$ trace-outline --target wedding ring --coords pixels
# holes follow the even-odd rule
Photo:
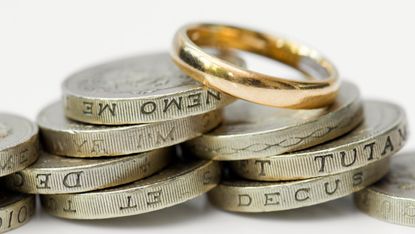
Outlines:
[[[335,100],[339,86],[337,70],[332,63],[313,49],[282,38],[248,29],[228,25],[208,24],[194,24],[185,26],[178,30],[173,41],[172,59],[183,72],[207,86],[224,92],[233,96],[256,103],[276,107],[299,109],[308,109],[326,106]],[[312,79],[302,80],[294,80],[276,77],[249,70],[225,61],[217,57],[210,55],[202,49],[204,47],[213,47],[221,49],[236,49],[264,56],[278,61],[298,69]]]

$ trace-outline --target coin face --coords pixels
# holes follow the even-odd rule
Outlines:
[[[0,191],[0,221],[1,219],[0,228],[0,232],[2,233],[19,227],[23,225],[28,222],[35,212],[35,195],[22,194],[13,192]]]
[[[4,151],[20,144],[28,140],[38,133],[38,129],[36,125],[30,121],[25,118],[18,116],[4,113],[0,113],[0,152]]]
[[[404,225],[415,226],[415,163],[414,152],[409,152],[405,154],[398,155],[392,160],[390,172],[381,180],[375,184],[363,190],[355,195],[355,203],[359,209],[373,217],[389,222]]]
[[[164,170],[150,177],[126,185],[108,189],[91,192],[76,194],[42,195],[41,198],[42,205],[47,212],[55,216],[72,219],[99,219],[119,217],[139,214],[153,211],[179,204],[201,195],[215,187],[219,181],[220,177],[220,166],[218,162],[197,160],[189,162],[177,162],[169,166]]]
[[[372,184],[382,178],[389,171],[389,156],[381,160],[353,170],[332,175],[302,180],[298,180],[283,182],[263,182],[233,178],[225,179],[214,189],[208,194],[211,202],[216,206],[225,210],[237,212],[267,212],[293,209],[317,204],[343,197],[360,190]]]
[[[158,53],[124,59],[88,68],[69,77],[63,84],[63,88],[65,103],[65,112],[68,117],[84,122],[102,124],[125,124],[153,122],[181,118],[207,112],[221,107],[231,102],[232,98],[227,95],[205,88],[199,83],[181,73],[172,62],[167,53]]]
[[[148,151],[177,144],[194,138],[218,126],[222,120],[222,115],[220,110],[216,110],[201,114],[178,119],[146,124],[122,126],[108,126],[85,124],[65,118],[61,102],[56,102],[43,109],[38,116],[37,121],[42,132],[42,136],[44,147],[50,152],[60,155],[65,155],[75,157],[90,157],[119,156]]]
[[[26,193],[43,194],[78,193],[83,192],[111,187],[128,183],[151,175],[162,169],[169,163],[173,153],[170,149],[165,148],[138,154],[115,158],[97,159],[82,159],[62,157],[43,152],[37,162],[25,169],[8,176],[4,180],[7,187],[11,189]]]
[[[404,110],[398,106],[390,103],[375,101],[364,101],[364,122],[351,132],[337,139],[300,151],[268,157],[263,159],[254,159],[231,162],[233,170],[240,176],[248,179],[266,181],[273,181],[303,179],[329,175],[346,171],[372,163],[385,157],[394,154],[403,147],[407,137],[407,124]]]
[[[349,83],[344,83],[341,88],[336,102],[331,106],[326,108],[309,110],[292,110],[272,108],[253,104],[241,101],[237,101],[225,108],[225,114],[224,123],[218,128],[213,131],[186,143],[186,147],[196,155],[203,158],[218,160],[240,160],[252,158],[258,158],[275,155],[291,151],[303,149],[335,138],[355,128],[362,120],[362,106],[357,87]]]
[[[33,163],[38,158],[38,129],[35,124],[25,118],[18,116],[4,113],[0,113],[0,165],[2,165],[0,169],[0,176],[4,176],[24,168]]]
[[[370,188],[372,190],[385,194],[399,198],[403,198],[412,199],[415,203],[415,160],[414,153],[409,153],[397,156],[392,162],[391,170],[386,177]]]
[[[200,84],[182,73],[168,61],[167,54],[153,54],[146,56],[139,56],[132,58],[125,59],[93,67],[82,71],[75,74],[65,81],[64,88],[84,96],[100,98],[150,98],[156,95],[166,95],[186,91],[190,89],[200,88]]]

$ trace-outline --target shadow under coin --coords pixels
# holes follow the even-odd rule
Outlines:
[[[303,220],[311,221],[315,220],[316,221],[323,219],[338,219],[338,217],[355,215],[359,211],[354,207],[352,196],[349,196],[331,201],[316,205],[290,210],[270,212],[260,213],[231,213],[236,215],[250,218],[278,220],[291,221],[305,221]]]
[[[202,196],[197,198],[175,206],[147,213],[131,216],[108,219],[92,220],[79,220],[61,219],[63,220],[78,225],[84,225],[102,227],[107,229],[112,228],[120,229],[137,228],[159,227],[162,226],[182,225],[187,222],[193,222],[199,218],[203,218],[209,211],[207,208],[207,200],[205,196]]]

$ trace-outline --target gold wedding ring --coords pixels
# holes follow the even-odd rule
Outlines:
[[[299,109],[306,109],[322,107],[332,103],[335,99],[339,86],[337,70],[332,63],[322,56],[315,50],[288,40],[248,29],[228,25],[206,24],[192,24],[180,28],[174,38],[171,56],[180,69],[191,77],[210,87],[224,92],[236,97],[260,104],[276,107]],[[208,54],[201,47],[214,47],[222,49],[238,49],[267,57],[282,62],[299,70],[314,79],[302,81],[286,79],[267,75],[245,69]]]

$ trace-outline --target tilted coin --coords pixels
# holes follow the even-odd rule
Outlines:
[[[60,155],[65,155],[75,157],[91,157],[114,156],[123,155],[147,151],[177,144],[201,135],[219,125],[222,119],[221,111],[217,110],[198,115],[172,120],[146,124],[122,126],[101,126],[84,124],[70,120],[64,117],[62,103],[58,102],[47,107],[41,111],[38,117],[38,121],[42,134],[42,142],[47,151]]]
[[[358,89],[356,86],[350,83],[343,83],[337,100],[334,105],[327,108],[308,110],[292,110],[272,108],[241,101],[236,102],[225,109],[225,122],[218,128],[197,138],[185,143],[185,147],[196,155],[202,158],[218,160],[239,160],[265,157],[302,149],[333,139],[348,132],[357,126],[362,120],[362,106]]]
[[[265,212],[285,210],[314,205],[339,198],[360,190],[375,182],[387,173],[389,166],[389,157],[383,159],[368,165],[354,170],[332,175],[303,180],[284,182],[260,182],[248,180],[236,179],[228,179],[223,181],[214,189],[208,195],[210,201],[216,206],[225,210],[237,212]]]
[[[63,84],[65,112],[67,117],[83,122],[98,124],[112,125],[155,122],[181,118],[204,113],[224,106],[234,100],[230,96],[207,88],[183,74],[172,62],[167,53],[158,53],[124,59],[92,67],[79,72],[69,77]]]
[[[373,217],[389,222],[402,225],[415,226],[415,155],[413,151],[402,155],[398,155],[392,159],[391,168],[390,172],[381,180],[375,184],[355,194],[354,198],[356,206],[361,210]]]
[[[356,129],[344,136],[324,144],[320,145],[301,151],[280,155],[259,159],[254,159],[239,161],[233,161],[231,164],[234,171],[241,177],[254,180],[267,181],[290,180],[310,178],[329,175],[351,170],[374,162],[390,155],[393,155],[403,147],[406,140],[407,126],[404,110],[398,106],[386,102],[370,101],[364,102],[364,122]]]
[[[22,194],[11,192],[4,191],[0,191],[0,233],[6,232],[19,227],[28,222],[35,212],[35,204],[36,200],[34,195]]]
[[[5,184],[11,189],[26,193],[47,194],[76,193],[95,190],[111,187],[128,183],[151,175],[159,171],[169,163],[173,153],[169,148],[165,148],[138,154],[123,157],[99,159],[83,159],[69,158],[58,156],[43,152],[37,162],[28,168],[5,177]]]
[[[65,218],[74,219],[102,219],[133,215],[144,213],[161,209],[181,203],[201,195],[216,186],[220,178],[220,167],[218,162],[200,160],[186,163],[178,162],[168,167],[164,170],[157,174],[142,180],[124,186],[93,192],[77,194],[45,195],[41,195],[41,199],[42,205],[47,212],[53,215]]]
[[[35,124],[25,118],[10,114],[0,113],[0,176],[4,176],[15,172],[21,170],[36,161],[38,154],[39,145],[38,140],[38,129]]]

